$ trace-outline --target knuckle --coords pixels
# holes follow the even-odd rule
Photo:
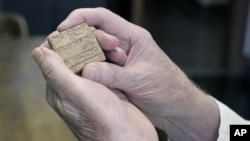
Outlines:
[[[122,82],[127,82],[127,75],[123,70],[119,69],[120,70],[116,69],[111,69],[113,72],[112,71],[113,77],[110,78],[112,78],[110,83],[115,87],[123,85],[122,84]]]
[[[152,36],[150,32],[144,28],[140,28],[142,35],[143,35],[148,38],[152,38]]]
[[[97,7],[96,10],[100,12],[105,12],[110,11],[110,10],[103,7]]]
[[[74,10],[69,14],[72,15],[77,15],[81,13],[82,9],[80,8]]]

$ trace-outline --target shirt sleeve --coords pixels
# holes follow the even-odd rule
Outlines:
[[[229,128],[231,124],[246,124],[250,125],[250,121],[246,120],[232,110],[227,106],[222,103],[214,98],[213,98],[216,102],[218,105],[220,112],[220,118],[219,135],[217,141],[229,141],[230,133],[230,132]]]

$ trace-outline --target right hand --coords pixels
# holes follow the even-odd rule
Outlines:
[[[89,25],[94,27],[118,38],[119,40],[119,47],[126,53],[127,57],[117,65],[105,62],[92,63],[86,66],[81,76],[102,84],[110,88],[118,89],[126,93],[128,99],[141,109],[146,116],[158,127],[165,130],[173,140],[190,139],[210,140],[217,137],[217,130],[219,122],[218,107],[214,101],[207,96],[193,84],[186,76],[167,56],[158,46],[148,31],[140,27],[130,23],[106,9],[100,8],[95,9],[79,9],[72,12],[58,27],[59,30],[64,30],[75,25],[85,22]],[[118,62],[108,53],[107,56],[112,62]],[[99,37],[97,37],[101,46],[104,41]],[[203,132],[205,128],[207,132]],[[182,136],[178,135],[182,132]],[[205,115],[210,115],[209,118]]]

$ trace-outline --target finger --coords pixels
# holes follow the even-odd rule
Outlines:
[[[109,60],[119,65],[123,65],[125,62],[127,58],[127,56],[126,52],[122,49],[116,46],[119,46],[119,40],[115,37],[101,30],[95,30],[94,33],[97,39],[103,50],[105,50],[106,56]]]
[[[93,32],[96,37],[99,44],[101,45],[102,49],[107,50],[112,50],[118,46],[119,46],[119,39],[116,38],[116,37],[104,32],[105,31],[100,30],[97,30],[93,31]]]
[[[102,30],[123,40],[127,42],[129,42],[131,37],[130,34],[134,31],[130,28],[132,24],[131,24],[119,16],[106,9],[102,8],[95,8],[93,9],[79,9],[75,10],[58,26],[58,30],[61,31],[77,25],[82,23],[86,23],[90,26],[93,26]],[[128,51],[128,46],[122,48],[126,51]]]
[[[123,66],[125,63],[127,59],[127,55],[124,50],[118,47],[116,47],[116,48],[110,51],[105,52],[107,58],[114,63],[118,65]]]
[[[126,90],[125,86],[131,85],[130,82],[132,79],[127,76],[126,75],[124,68],[121,67],[110,63],[104,62],[94,62],[96,63],[91,63],[86,66],[85,67],[82,73],[82,75],[83,77],[91,80],[102,84],[108,87],[109,88],[113,88],[122,90]]]

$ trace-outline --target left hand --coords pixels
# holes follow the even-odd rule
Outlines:
[[[49,88],[46,93],[47,101],[51,106],[61,117],[68,125],[79,140],[92,140],[103,141],[107,140],[112,141],[125,141],[129,140],[132,141],[145,140],[151,141],[158,140],[157,134],[152,124],[135,106],[131,104],[121,92],[117,90],[112,90],[98,83],[76,75],[68,68],[66,66],[61,58],[54,52],[47,47],[42,46],[33,50],[32,56],[37,63],[47,82]]]

